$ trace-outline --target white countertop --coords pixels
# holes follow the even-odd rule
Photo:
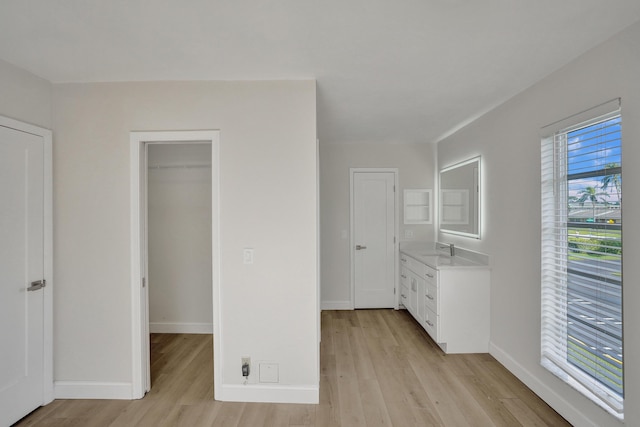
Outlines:
[[[489,263],[484,263],[458,256],[454,256],[452,257],[440,251],[413,249],[407,249],[409,248],[400,250],[401,253],[409,256],[414,259],[436,269],[459,268],[490,268]]]

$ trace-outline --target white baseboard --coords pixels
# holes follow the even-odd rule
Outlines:
[[[489,353],[549,405],[573,425],[599,427],[597,425],[554,390],[549,387],[524,367],[515,360],[506,352],[492,343],[489,343]]]
[[[252,384],[244,385],[224,385],[223,383],[221,397],[218,393],[216,400],[236,402],[286,403],[307,404],[319,404],[319,386],[297,386],[275,385]]]
[[[352,301],[321,301],[321,310],[353,310],[354,308],[351,302]]]
[[[133,399],[131,383],[108,382],[77,381],[54,381],[54,399],[108,399],[131,400]]]
[[[150,333],[173,333],[196,334],[213,334],[213,324],[209,323],[189,323],[167,322],[149,322],[149,329]]]

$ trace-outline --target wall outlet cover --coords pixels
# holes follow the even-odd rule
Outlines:
[[[279,383],[279,365],[276,363],[264,362],[259,363],[259,383]]]

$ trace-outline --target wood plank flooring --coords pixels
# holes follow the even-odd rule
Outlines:
[[[488,427],[493,426],[569,426],[569,424],[488,354],[458,355],[445,355],[405,311],[381,310],[360,310],[356,311],[323,311],[322,319],[320,405],[308,405],[217,402],[213,400],[212,335],[152,334],[152,390],[142,400],[57,400],[37,410],[15,426],[80,426],[84,427],[121,426],[231,426],[235,427],[280,426],[398,426]]]

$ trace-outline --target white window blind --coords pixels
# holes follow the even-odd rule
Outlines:
[[[541,311],[541,363],[561,379],[581,392],[618,418],[623,419],[624,389],[623,384],[622,285],[622,214],[621,120],[618,99],[550,126],[543,130],[541,153],[542,192]]]

